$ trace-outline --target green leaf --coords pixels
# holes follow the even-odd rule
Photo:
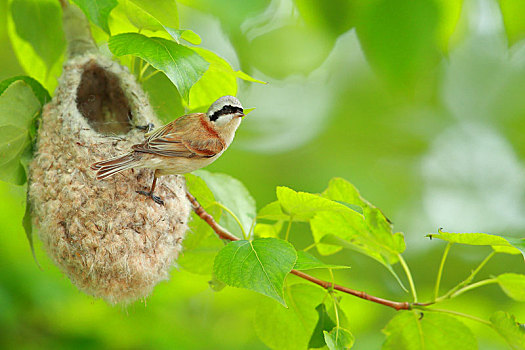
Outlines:
[[[154,18],[161,24],[169,28],[176,29],[179,27],[179,23],[177,5],[174,0],[129,0],[148,14]]]
[[[221,281],[231,286],[249,289],[273,298],[285,305],[283,294],[283,286],[286,275],[291,271],[297,258],[297,255],[293,246],[289,243],[285,241],[273,238],[263,238],[250,241],[243,240],[231,242],[219,252],[215,260],[214,269],[215,276]]]
[[[149,98],[152,107],[163,124],[166,124],[172,121],[177,117],[186,114],[183,105],[182,99],[177,89],[165,74],[155,74],[142,83],[143,87]]]
[[[39,101],[42,106],[51,101],[51,97],[46,89],[36,80],[28,76],[16,76],[3,80],[0,84],[0,95],[2,95],[5,90],[14,82],[20,80],[24,81],[28,85],[30,86],[35,96]]]
[[[517,350],[525,350],[525,327],[517,322],[514,315],[502,311],[498,311],[491,316],[490,320],[494,328],[507,342],[512,349]]]
[[[329,331],[333,329],[336,325],[334,321],[330,317],[327,312],[325,303],[321,303],[315,308],[318,314],[318,321],[308,344],[308,348],[322,348],[325,344],[323,333],[328,330]]]
[[[201,238],[199,235],[194,235],[190,234],[184,241],[188,241],[188,245],[194,246],[191,248],[187,248],[186,243],[182,254],[178,260],[178,264],[189,272],[197,274],[208,275],[212,274],[213,270],[214,260],[221,249],[225,246],[218,237],[214,235],[206,235]]]
[[[109,42],[109,48],[115,56],[133,55],[141,58],[146,61],[155,68],[164,72],[177,88],[180,94],[187,103],[189,103],[189,94],[191,87],[195,84],[208,68],[209,64],[193,50],[187,47],[166,39],[155,37],[149,37],[136,33],[125,33],[110,37]]]
[[[2,139],[0,141],[0,165],[6,164],[13,159],[19,157],[21,152],[27,147],[29,141],[28,134],[27,130],[21,129],[17,127],[10,125],[2,125],[0,128],[0,135],[2,135]]]
[[[278,221],[273,224],[267,224],[259,223],[255,226],[254,231],[255,236],[260,238],[269,237],[278,238],[283,226],[283,221]]]
[[[318,314],[315,309],[322,301],[326,295],[326,291],[315,285],[300,283],[285,288],[285,300],[289,308],[286,308],[270,299],[266,298],[257,302],[257,306],[255,316],[255,330],[259,338],[268,346],[273,349],[301,350],[306,349],[318,319]]]
[[[222,290],[226,287],[226,284],[216,279],[215,276],[212,276],[212,278],[208,283],[210,287],[214,292],[218,292]]]
[[[451,316],[442,313],[434,312],[426,312],[423,314],[415,310],[413,311],[400,311],[394,316],[383,330],[387,337],[382,348],[384,350],[434,350],[451,349],[474,350],[478,348],[476,340],[470,329],[463,323]]]
[[[147,30],[154,31],[165,30],[178,44],[183,39],[193,44],[197,45],[201,43],[201,37],[193,31],[186,29],[187,30],[175,29],[179,27],[178,20],[177,6],[175,1],[164,1],[124,0],[121,4],[123,7],[127,18],[134,26],[140,30]]]
[[[164,30],[164,28],[158,20],[132,1],[133,0],[123,0],[119,2],[119,4],[125,12],[127,18],[139,31],[146,30],[155,31]],[[119,7],[115,11],[112,15],[113,18],[118,12]]]
[[[355,340],[354,336],[347,330],[339,327],[335,327],[330,333],[324,331],[324,337],[326,344],[330,350],[340,350],[349,349],[354,345]]]
[[[502,237],[506,240],[523,255],[524,259],[525,257],[525,238],[521,238],[509,236],[500,236]],[[511,252],[510,251],[506,251],[506,253],[517,254],[518,254],[515,250]],[[498,247],[502,249],[503,246]],[[494,250],[494,245],[493,248]]]
[[[304,251],[297,251],[297,260],[294,267],[295,270],[306,270],[322,268],[341,269],[350,268],[349,266],[333,265],[324,263],[312,255]]]
[[[221,96],[230,95],[235,96],[237,93],[237,79],[234,71],[227,62],[216,54],[208,50],[201,48],[192,48],[209,63],[209,68],[192,88],[190,92],[190,100],[192,104],[192,108],[207,107]]]
[[[197,200],[202,207],[206,209],[215,203],[215,198],[212,191],[209,188],[204,180],[200,177],[193,174],[189,173],[184,175],[186,180],[186,185],[188,190]]]
[[[525,23],[523,15],[525,12],[525,2],[521,0],[499,0],[501,11],[503,16],[503,20],[509,43],[511,45],[524,38],[525,38]]]
[[[376,207],[363,198],[355,187],[349,182],[341,178],[334,178],[330,181],[328,189],[323,193],[323,196],[330,199],[347,205],[349,209],[356,211],[355,207],[360,208],[359,212],[364,216],[366,227],[370,234],[387,250],[391,251],[396,256],[393,260],[389,259],[391,263],[397,260],[397,253],[402,253],[405,249],[405,244],[403,234],[398,232],[394,234],[392,224],[388,218]]]
[[[240,181],[228,175],[219,173],[213,173],[202,170],[192,172],[205,181],[207,185],[212,192],[216,201],[226,207],[236,215],[240,222],[246,234],[248,234],[256,216],[256,206],[255,201],[246,188]],[[220,223],[232,233],[238,237],[242,237],[241,229],[235,219],[228,213],[223,213]]]
[[[310,223],[314,240],[319,243],[317,247],[320,254],[326,255],[336,252],[340,247],[349,248],[371,257],[378,261],[385,266],[393,273],[391,265],[399,261],[399,254],[404,251],[405,247],[402,233],[393,233],[392,225],[380,210],[365,200],[351,183],[341,178],[335,178],[330,181],[328,189],[323,194],[324,198],[338,204],[343,209],[331,212],[324,211],[317,213]]]
[[[449,52],[450,40],[455,31],[460,18],[461,13],[463,6],[464,0],[437,0],[436,3],[439,8],[440,20],[437,28],[439,48],[445,53]]]
[[[356,241],[352,242],[350,241],[332,234],[327,234],[329,235],[324,235],[317,246],[319,248],[319,246],[324,247],[326,246],[338,249],[344,248],[353,250],[370,257],[374,259],[383,265],[392,275],[403,289],[407,291],[405,286],[395,271],[390,263],[381,255],[379,251],[369,248],[367,244],[360,244]],[[319,249],[320,254],[323,254],[326,250]]]
[[[35,261],[35,262],[40,269],[40,266],[37,260],[36,255],[34,248],[33,236],[32,223],[31,208],[31,204],[29,200],[29,195],[27,195],[26,199],[25,210],[24,215],[22,221],[22,225],[24,229],[30,246],[31,252]]]
[[[207,223],[194,213],[192,213],[192,217],[189,223],[189,232],[183,243],[183,252],[177,261],[181,266],[190,272],[198,274],[212,274],[214,260],[219,251],[224,247],[224,244]],[[220,208],[212,205],[215,201],[213,194],[201,178],[192,174],[185,174],[186,183],[188,190],[217,222],[220,220],[221,212]]]
[[[197,45],[201,44],[202,40],[200,36],[196,33],[189,29],[175,30],[177,29],[166,28],[166,29],[171,36],[176,42],[180,43],[181,38],[182,39],[192,44]]]
[[[23,157],[27,157],[27,153],[31,145],[31,139],[30,130],[33,124],[33,120],[38,114],[41,108],[40,103],[34,94],[30,86],[20,79],[12,83],[5,89],[0,97],[0,140],[0,179],[18,185],[22,185],[26,180],[26,173],[21,162]]]
[[[73,0],[74,3],[78,5],[85,14],[89,20],[102,29],[108,34],[111,34],[108,24],[108,20],[110,12],[116,7],[118,3],[117,0]]]
[[[362,1],[355,16],[356,20],[356,31],[362,48],[371,65],[388,81],[399,90],[399,85],[411,87],[426,73],[441,61],[440,51],[441,41],[438,24],[442,21],[440,9],[435,1],[402,1],[378,0],[376,1]]]
[[[183,242],[183,251],[177,261],[179,265],[191,273],[207,275],[212,274],[215,257],[224,246],[224,244],[221,240],[209,226],[206,222],[201,219],[196,214],[192,213],[192,219],[189,225],[189,231],[187,236]],[[218,220],[220,213],[219,208],[209,208],[208,213]]]
[[[509,237],[503,237],[501,236],[483,233],[455,233],[445,232],[440,229],[437,234],[430,234],[426,236],[432,238],[430,239],[437,238],[449,242],[471,245],[482,246],[490,246],[497,252],[512,254],[519,254],[521,251],[509,242]],[[522,243],[522,239],[513,238],[516,245]]]
[[[7,26],[9,38],[11,42],[11,45],[20,65],[24,70],[26,75],[30,76],[41,83],[48,91],[54,91],[58,83],[56,77],[61,75],[64,54],[62,54],[58,61],[50,68],[48,67],[46,62],[38,54],[30,43],[20,37],[17,32],[14,21],[10,12],[7,19]]]
[[[46,0],[13,0],[11,3],[11,12],[17,35],[23,40],[30,44],[34,50],[46,64],[49,71],[55,63],[61,56],[65,49],[65,41],[62,29],[62,23],[60,7],[58,1]]]
[[[294,0],[295,3],[305,23],[315,29],[324,31],[335,38],[352,28],[353,24],[352,15],[355,11],[354,6],[351,1],[343,0],[319,1],[315,0]]]
[[[230,95],[235,96],[237,93],[237,77],[254,82],[261,82],[252,78],[245,73],[238,71],[234,71],[228,62],[213,52],[202,48],[193,48],[193,50],[206,60],[210,64],[209,68],[199,80],[192,88],[190,92],[190,100],[192,104],[192,109],[203,107],[207,107],[221,96]]]
[[[257,215],[258,220],[259,219],[278,220],[286,221],[284,220],[289,220],[289,215],[284,213],[280,204],[279,201],[275,201],[268,204],[261,209]]]
[[[518,274],[514,273],[505,273],[497,277],[497,281],[504,292],[511,298],[517,301],[525,302],[525,275]]]
[[[35,96],[30,86],[21,80],[12,83],[6,88],[0,96],[0,125],[3,126],[9,125],[23,130],[27,132],[31,125],[34,118],[38,113],[41,107],[39,100]]]
[[[314,217],[317,213],[325,211],[338,211],[347,209],[345,206],[317,195],[304,192],[298,192],[286,187],[279,186],[276,190],[278,200],[284,212],[293,217],[293,221],[307,221]]]

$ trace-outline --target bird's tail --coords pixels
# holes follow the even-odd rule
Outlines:
[[[111,176],[124,170],[132,168],[137,166],[137,163],[133,151],[123,156],[103,161],[97,162],[91,165],[91,169],[96,171],[96,179],[101,180]]]

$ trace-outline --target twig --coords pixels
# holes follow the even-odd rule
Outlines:
[[[319,279],[300,271],[292,269],[290,273],[320,286],[325,289],[329,290],[332,289],[355,296],[359,298],[367,300],[399,310],[411,310],[411,304],[407,302],[397,302],[373,296],[361,291],[359,291]],[[212,228],[219,237],[232,241],[236,241],[240,240],[218,224],[210,214],[206,212],[202,206],[198,202],[195,197],[188,192],[186,192],[186,196],[192,205],[194,212]]]

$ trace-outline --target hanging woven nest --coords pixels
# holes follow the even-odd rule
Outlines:
[[[111,303],[127,303],[148,295],[157,283],[168,278],[170,270],[181,249],[181,242],[185,235],[190,206],[185,197],[185,182],[182,176],[163,177],[156,191],[166,203],[162,207],[143,195],[136,194],[136,190],[148,189],[154,172],[146,169],[127,171],[104,181],[98,181],[90,167],[92,163],[125,153],[131,145],[142,141],[145,133],[134,126],[151,124],[160,125],[144,93],[127,69],[99,53],[91,38],[87,21],[81,11],[73,5],[64,7],[64,29],[68,42],[69,59],[65,64],[55,96],[44,108],[38,133],[37,150],[31,165],[29,196],[33,212],[33,220],[44,248],[57,266],[65,273],[78,288],[88,294],[102,298]]]

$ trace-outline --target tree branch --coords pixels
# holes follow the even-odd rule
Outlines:
[[[367,300],[399,310],[411,310],[411,304],[407,302],[397,302],[373,296],[361,291],[354,290],[340,285],[335,284],[319,279],[300,271],[292,269],[290,273],[320,286],[325,289],[329,290],[332,289],[355,296],[359,298]],[[232,241],[240,240],[218,224],[210,214],[206,212],[193,195],[186,191],[186,196],[192,205],[194,212],[212,228],[219,237]]]

